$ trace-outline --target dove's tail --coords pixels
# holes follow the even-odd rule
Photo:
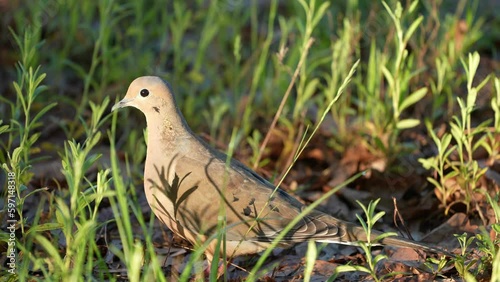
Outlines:
[[[454,258],[455,255],[445,250],[438,247],[431,246],[427,244],[418,242],[398,236],[391,236],[378,240],[377,239],[382,233],[378,231],[374,230],[371,233],[371,242],[375,245],[387,245],[396,247],[411,248],[417,250],[423,250],[438,254],[443,254]],[[331,240],[320,240],[326,242],[338,243],[350,245],[357,245],[356,242],[368,242],[367,235],[363,228],[348,222],[336,220],[336,227],[338,230],[337,236]]]
[[[383,244],[384,245],[394,246],[396,247],[411,248],[417,250],[423,250],[438,254],[443,254],[447,256],[454,257],[455,255],[445,250],[438,247],[431,246],[427,244],[415,241],[401,237],[397,236],[392,236],[384,238],[379,242]]]

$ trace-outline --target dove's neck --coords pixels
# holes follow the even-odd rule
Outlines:
[[[159,144],[162,144],[168,147],[163,149],[174,149],[178,144],[180,140],[190,139],[193,135],[182,114],[177,107],[167,108],[163,107],[150,113],[146,117],[148,132],[148,147]]]

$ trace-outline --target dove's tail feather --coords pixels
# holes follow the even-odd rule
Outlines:
[[[391,236],[385,238],[380,241],[382,244],[387,245],[398,247],[403,247],[410,248],[418,250],[423,250],[428,251],[433,253],[442,254],[452,257],[456,256],[455,255],[445,250],[438,247],[434,247],[424,243],[418,242],[401,237],[395,236]]]
[[[455,255],[445,250],[438,247],[434,247],[427,244],[418,242],[398,236],[391,236],[378,240],[376,238],[383,233],[373,230],[370,237],[373,245],[387,245],[396,247],[411,248],[417,250],[423,250],[438,254],[443,254],[454,258]],[[318,241],[332,243],[339,243],[349,245],[358,245],[357,242],[368,242],[367,235],[364,229],[361,227],[348,222],[337,220],[336,225],[338,228],[338,233],[336,237],[331,239],[326,238]]]

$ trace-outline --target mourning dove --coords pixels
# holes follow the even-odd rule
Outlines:
[[[279,188],[275,192],[275,186],[241,163],[233,159],[227,163],[228,157],[210,146],[192,132],[176,104],[170,86],[159,77],[146,76],[135,79],[129,87],[124,99],[113,106],[112,110],[129,106],[135,107],[143,112],[146,118],[148,130],[147,151],[144,175],[144,187],[147,200],[155,215],[175,233],[193,244],[198,244],[207,240],[216,232],[219,216],[222,212],[227,222],[225,233],[225,251],[227,256],[231,257],[259,252],[269,247],[271,241],[278,236],[291,220],[298,216],[306,206]],[[286,247],[295,243],[311,240],[352,245],[359,241],[367,241],[367,236],[363,228],[316,210],[302,218],[280,242],[280,246]],[[382,244],[443,252],[438,249],[399,237],[388,237],[378,242]],[[213,257],[216,247],[215,239],[204,252],[210,261]],[[372,240],[382,233],[372,231]]]

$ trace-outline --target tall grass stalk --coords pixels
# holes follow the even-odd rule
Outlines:
[[[248,281],[254,281],[256,278],[256,274],[263,264],[265,260],[271,253],[273,249],[277,247],[279,243],[294,226],[306,215],[318,206],[322,202],[346,185],[358,178],[363,173],[361,173],[352,177],[340,185],[324,194],[316,201],[307,207],[293,220],[288,224],[276,238],[268,249],[264,251],[260,258],[250,272],[248,279]],[[297,159],[298,157],[303,151],[314,135],[317,131],[321,123],[324,119],[333,105],[338,99],[345,89],[353,76],[359,61],[357,61],[352,67],[348,75],[344,80],[343,84],[339,88],[336,97],[330,101],[329,106],[324,112],[321,118],[309,136],[301,143],[299,151],[295,155],[293,164]],[[277,190],[283,180],[282,178],[277,185],[276,188]],[[263,210],[258,213],[257,217],[260,217]],[[287,172],[291,169],[290,165]],[[250,225],[250,229],[254,227]]]
[[[152,227],[153,220],[150,222],[151,226],[147,226],[142,215],[141,209],[137,208],[130,204],[129,200],[131,192],[127,191],[127,186],[124,182],[118,162],[117,152],[115,146],[117,115],[115,112],[112,116],[111,129],[108,133],[108,137],[110,141],[110,157],[112,174],[112,178],[115,190],[115,195],[109,198],[115,219],[115,222],[119,233],[122,249],[117,248],[113,245],[109,246],[111,251],[118,256],[125,265],[128,275],[129,281],[166,281],[165,277],[162,272],[151,238],[151,235],[155,232]],[[142,230],[145,234],[146,245],[135,239],[135,231],[131,224],[130,208],[138,220]],[[136,188],[132,186],[132,191]]]
[[[44,106],[37,113],[33,115],[33,109],[35,102],[46,89],[42,82],[46,75],[40,72],[40,68],[32,66],[35,60],[35,54],[40,45],[38,41],[40,31],[35,28],[33,29],[27,29],[22,37],[17,35],[11,30],[13,36],[17,44],[22,58],[17,65],[17,69],[18,80],[13,83],[16,96],[16,102],[14,103],[1,99],[9,104],[12,117],[10,120],[8,140],[4,146],[7,153],[7,157],[3,156],[1,161],[6,161],[2,165],[3,170],[7,172],[13,172],[16,184],[17,211],[22,232],[24,232],[25,222],[23,214],[24,208],[24,201],[29,194],[25,195],[26,186],[34,174],[30,170],[32,163],[37,159],[32,157],[33,149],[40,136],[40,132],[34,131],[41,127],[40,119],[51,109],[58,104],[54,102]],[[35,189],[32,194],[42,190],[40,189]],[[7,132],[7,127],[2,128]],[[12,149],[13,145],[18,147]]]
[[[300,57],[287,89],[276,112],[264,139],[260,146],[258,153],[254,161],[253,169],[256,169],[259,164],[261,156],[282,113],[283,109],[294,86],[297,79],[299,78],[299,84],[297,87],[297,97],[292,117],[294,122],[299,119],[299,113],[305,109],[305,104],[315,92],[319,81],[318,79],[313,79],[306,85],[307,80],[306,63],[310,48],[314,41],[312,35],[313,31],[323,17],[325,12],[330,3],[326,2],[322,3],[316,11],[316,2],[315,0],[308,2],[301,0],[299,2],[303,8],[306,15],[305,25],[301,25],[300,29],[302,34],[302,44],[300,48]],[[292,152],[292,155],[296,152]]]

